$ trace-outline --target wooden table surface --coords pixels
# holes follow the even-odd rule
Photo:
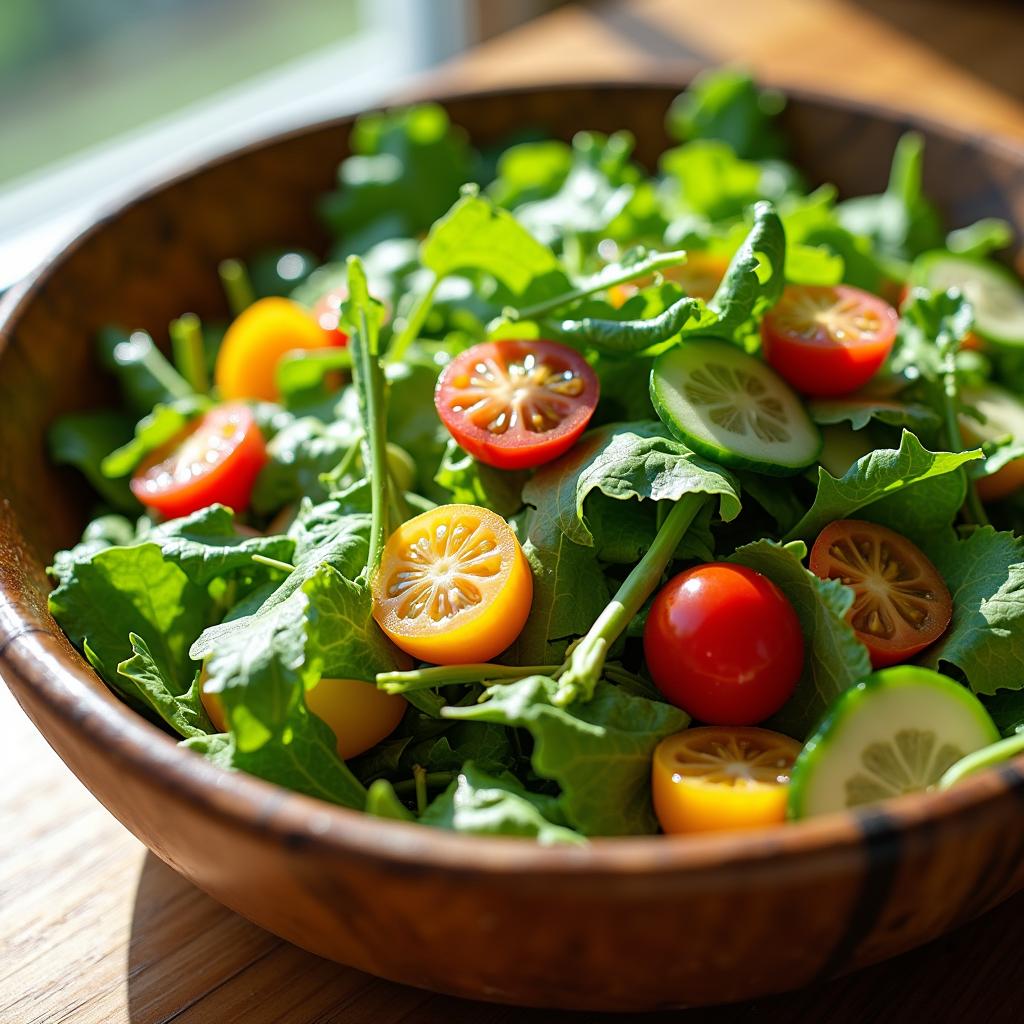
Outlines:
[[[160,1022],[339,1024],[553,1022],[594,1020],[593,1015],[524,1011],[448,999],[386,983],[299,951],[225,909],[175,875],[100,807],[37,734],[5,688],[0,692],[0,1024],[156,1024]],[[766,81],[856,96],[1024,140],[1024,14],[1011,3],[945,0],[639,0],[585,8],[569,7],[487,44],[434,76],[445,83],[469,86],[567,78],[631,76],[649,67],[680,69],[721,61],[742,62]],[[804,992],[733,1007],[647,1017],[649,1021],[784,1022],[1024,1021],[1024,895],[942,941],[894,961]]]

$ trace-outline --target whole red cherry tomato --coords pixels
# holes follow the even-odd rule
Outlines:
[[[703,723],[739,726],[759,723],[779,710],[793,692],[803,667],[804,645],[799,622],[792,605],[773,582],[748,567],[727,563],[710,563],[687,570],[670,580],[659,592],[649,613],[643,639],[646,661],[653,680],[666,699]]]

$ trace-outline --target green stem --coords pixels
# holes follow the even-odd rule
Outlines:
[[[423,785],[425,797],[427,788],[435,788],[446,786],[457,777],[457,773],[452,771],[440,771],[428,772],[417,766],[414,770],[414,775],[412,779],[402,780],[394,783],[393,787],[396,793],[401,796],[406,796],[417,793],[417,785]],[[416,775],[417,767],[422,774],[422,784],[418,782]]]
[[[690,493],[676,502],[659,529],[652,545],[623,582],[615,595],[599,616],[587,634],[573,649],[563,668],[554,701],[558,706],[566,706],[578,698],[589,699],[602,673],[608,651],[657,587],[681,540],[708,496],[702,493]]]
[[[598,292],[626,283],[664,268],[681,264],[685,261],[686,255],[684,251],[676,251],[663,254],[639,267],[625,268],[617,275],[612,275],[600,280],[598,275],[580,287],[534,305],[512,310],[516,319],[528,320],[547,313]]]
[[[192,397],[194,392],[190,384],[163,355],[146,331],[133,332],[129,340],[133,353],[144,368],[164,389],[174,399],[182,399]]]
[[[390,533],[390,474],[387,462],[386,439],[386,414],[385,383],[378,350],[379,338],[377,325],[371,329],[365,303],[370,301],[365,289],[365,274],[357,257],[349,257],[349,295],[356,299],[363,295],[363,302],[356,301],[355,327],[348,346],[352,354],[353,382],[359,396],[366,427],[364,446],[364,461],[371,484],[371,529],[365,577],[372,579],[380,563],[385,542]]]
[[[175,364],[178,370],[195,392],[204,394],[209,392],[210,384],[207,370],[205,349],[200,320],[195,314],[187,313],[171,322],[169,328]]]
[[[250,557],[253,562],[272,568],[278,569],[289,574],[294,571],[296,567],[290,563],[257,553],[255,553]]]
[[[417,810],[417,815],[422,816],[427,806],[427,771],[420,765],[413,766],[413,777]]]
[[[944,790],[954,785],[970,774],[1006,760],[1024,751],[1024,730],[970,754],[953,764],[943,775],[938,784],[938,789]]]
[[[361,431],[347,449],[339,462],[334,469],[323,475],[322,480],[328,487],[340,482],[353,466],[365,439],[365,434]]]
[[[964,444],[958,420],[958,384],[956,376],[955,353],[957,345],[957,340],[950,335],[940,340],[940,351],[942,359],[942,391],[944,427],[948,451],[959,452],[964,450]],[[980,499],[973,479],[965,467],[958,470],[966,484],[966,492],[964,512],[967,521],[979,525],[987,525],[989,521]]]
[[[524,666],[511,666],[483,663],[452,666],[440,666],[407,671],[380,673],[376,676],[376,687],[392,694],[400,694],[450,685],[478,683],[509,679],[518,679],[533,675],[551,675],[560,667],[556,665]]]
[[[409,346],[418,336],[432,308],[435,295],[438,287],[442,279],[435,274],[426,290],[417,298],[397,337],[392,341],[388,355],[388,362],[394,364],[402,361]]]
[[[218,271],[232,314],[236,317],[256,301],[255,294],[245,264],[237,259],[226,259],[219,264]]]

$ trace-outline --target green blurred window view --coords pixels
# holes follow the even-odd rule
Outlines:
[[[136,130],[218,93],[244,86],[246,81],[356,36],[364,27],[366,5],[356,0],[45,0],[0,0],[0,187],[124,133]]]

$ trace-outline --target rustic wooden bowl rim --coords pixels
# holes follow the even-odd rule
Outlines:
[[[245,773],[227,771],[180,747],[173,738],[119,701],[100,696],[95,678],[69,659],[58,637],[22,616],[19,597],[0,584],[0,665],[28,685],[101,756],[119,760],[123,770],[147,775],[156,789],[186,797],[202,813],[231,820],[231,826],[325,855],[335,854],[392,863],[396,868],[441,869],[469,874],[513,874],[528,876],[628,876],[639,872],[673,874],[754,863],[783,872],[807,870],[808,861],[862,856],[865,840],[883,845],[896,834],[925,833],[939,821],[960,824],[966,832],[1012,789],[1024,802],[1024,756],[968,778],[949,791],[901,796],[881,805],[740,834],[598,838],[583,846],[541,846],[532,841],[505,837],[477,837],[378,818],[303,796]],[[315,130],[347,127],[355,117],[347,115],[268,135],[202,161],[187,163],[171,175],[127,195],[107,209],[0,299],[0,358],[21,312],[59,269],[62,260],[118,215],[166,188],[241,155]],[[798,88],[785,88],[787,96],[806,103],[835,107],[907,127],[926,129],[983,150],[1008,153],[1024,166],[1024,146],[867,103]],[[549,91],[685,88],[688,76],[655,70],[643,78],[566,81],[481,90],[414,92],[399,101],[461,101]]]

